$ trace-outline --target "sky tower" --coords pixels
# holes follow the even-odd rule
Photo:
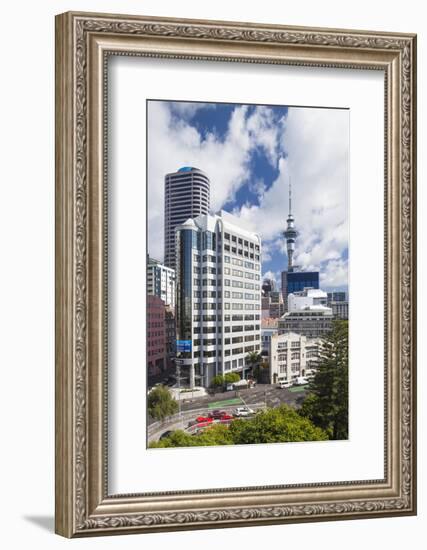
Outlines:
[[[295,241],[298,233],[294,225],[294,218],[292,215],[291,207],[292,197],[292,192],[291,181],[289,178],[289,211],[287,221],[287,227],[283,234],[286,240],[287,248],[288,264],[287,271],[292,272],[294,268],[293,263],[293,256],[295,248]]]

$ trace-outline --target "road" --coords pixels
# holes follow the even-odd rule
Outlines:
[[[304,388],[300,388],[280,389],[273,385],[263,385],[259,384],[254,388],[243,390],[225,392],[192,400],[186,400],[181,402],[181,414],[177,414],[170,417],[162,423],[151,421],[148,428],[148,442],[155,441],[167,430],[185,429],[190,421],[194,420],[198,416],[205,416],[215,408],[230,412],[238,406],[242,406],[246,405],[255,410],[261,409],[266,407],[273,408],[285,403],[293,407],[299,407],[304,398],[305,392]]]

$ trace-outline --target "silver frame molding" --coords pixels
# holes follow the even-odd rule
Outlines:
[[[56,16],[56,511],[56,533],[67,537],[260,525],[298,522],[409,515],[416,514],[416,91],[416,35],[409,34],[278,26],[231,22],[187,20],[70,12]],[[107,494],[106,308],[106,142],[107,60],[109,55],[128,55],[220,61],[381,70],[385,75],[385,235],[386,257],[384,275],[386,283],[385,307],[386,345],[385,386],[385,479],[357,482],[333,483],[121,495]]]

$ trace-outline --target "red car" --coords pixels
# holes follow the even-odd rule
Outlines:
[[[204,423],[213,422],[213,418],[209,417],[206,417],[200,416],[196,418],[196,422],[199,423]]]
[[[221,416],[220,420],[222,421],[226,421],[233,420],[234,417],[231,415],[225,413]]]

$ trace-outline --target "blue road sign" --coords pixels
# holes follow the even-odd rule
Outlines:
[[[177,352],[191,352],[192,350],[192,341],[190,340],[177,340],[176,343],[176,348]]]

